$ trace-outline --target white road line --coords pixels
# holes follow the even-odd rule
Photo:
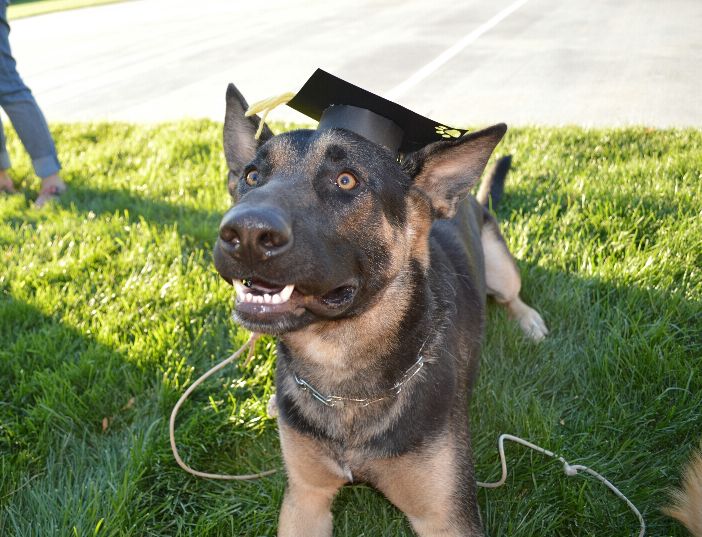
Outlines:
[[[529,0],[517,0],[512,4],[499,12],[493,17],[465,36],[430,62],[421,68],[404,81],[399,84],[384,94],[385,98],[391,100],[395,100],[403,95],[410,89],[426,78],[459,53],[466,47],[475,41],[482,35],[494,27],[500,22],[511,14],[525,4]]]

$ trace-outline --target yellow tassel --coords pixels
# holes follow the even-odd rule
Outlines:
[[[245,113],[246,118],[261,112],[262,112],[261,120],[257,131],[255,135],[255,139],[258,140],[262,132],[263,127],[269,112],[281,105],[287,103],[295,96],[295,92],[288,92],[278,96],[265,99],[251,104]]]

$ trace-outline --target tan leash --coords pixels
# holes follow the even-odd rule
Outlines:
[[[279,470],[270,470],[254,474],[232,475],[205,473],[195,470],[186,464],[179,455],[175,440],[175,422],[177,414],[181,406],[194,390],[208,378],[229,364],[240,358],[244,351],[248,348],[249,354],[245,365],[250,361],[253,356],[254,344],[261,335],[254,332],[242,347],[230,356],[209,370],[195,381],[183,394],[174,407],[170,417],[169,430],[171,448],[178,465],[187,472],[198,477],[221,480],[252,480],[267,476],[277,472]],[[563,457],[514,435],[502,434],[498,440],[498,450],[502,472],[500,480],[491,483],[477,482],[478,486],[485,488],[496,488],[505,484],[507,476],[507,466],[504,445],[505,440],[513,441],[547,456],[558,459],[563,464],[563,468],[567,476],[576,476],[580,470],[594,477],[604,484],[616,495],[625,502],[638,519],[640,523],[640,530],[638,537],[644,537],[646,528],[644,519],[640,512],[628,498],[615,486],[603,476],[595,471],[583,465],[571,465]]]
[[[195,381],[182,395],[174,407],[171,414],[169,424],[169,432],[171,448],[176,461],[181,468],[187,472],[198,477],[221,480],[252,480],[267,476],[277,472],[277,470],[270,470],[253,474],[231,475],[206,473],[193,469],[184,462],[180,456],[176,445],[175,436],[175,424],[177,413],[182,405],[196,388],[212,375],[239,358],[247,348],[250,350],[246,363],[248,363],[253,355],[254,344],[261,335],[253,332],[247,342],[238,350],[230,356],[209,370]]]
[[[504,446],[504,441],[508,440],[522,445],[550,457],[555,458],[563,464],[563,470],[567,476],[575,476],[580,471],[586,472],[604,484],[616,495],[623,500],[640,521],[640,531],[637,537],[644,537],[646,528],[644,519],[640,512],[634,505],[619,489],[603,476],[597,472],[583,465],[572,465],[559,455],[521,438],[510,434],[502,434],[498,440],[498,450],[500,458],[502,473],[500,480],[489,483],[477,482],[477,485],[484,488],[497,488],[505,484],[507,476],[507,467]]]

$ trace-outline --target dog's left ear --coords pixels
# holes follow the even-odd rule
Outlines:
[[[506,125],[501,123],[477,132],[468,134],[454,141],[442,141],[431,144],[410,155],[403,167],[413,178],[413,184],[427,195],[431,203],[434,215],[438,218],[450,218],[455,214],[458,202],[465,197],[478,180],[483,171],[492,152],[503,137],[507,129]]]
[[[261,120],[258,116],[245,117],[245,113],[248,108],[248,104],[244,97],[234,85],[229,83],[226,94],[226,109],[223,134],[223,143],[226,160],[229,168],[235,177],[241,176],[244,168],[254,157],[258,148],[274,135],[265,124],[259,140],[254,139]]]

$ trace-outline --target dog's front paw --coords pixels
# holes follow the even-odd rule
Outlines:
[[[542,341],[549,332],[544,321],[538,312],[523,302],[518,297],[506,305],[512,317],[516,319],[526,336],[537,342]]]
[[[527,336],[534,341],[538,342],[543,340],[549,332],[544,321],[538,312],[529,306],[524,306],[527,308],[518,319],[519,325]]]

